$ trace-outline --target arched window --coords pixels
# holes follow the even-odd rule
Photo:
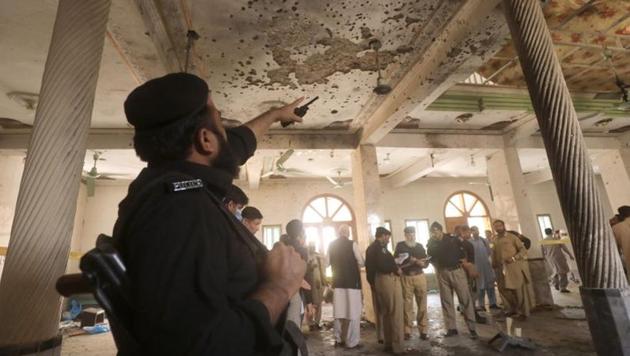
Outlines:
[[[304,224],[307,244],[314,244],[317,251],[326,254],[328,249],[328,245],[336,238],[336,230],[343,224],[348,224],[351,228],[351,239],[355,234],[355,228],[353,212],[348,204],[340,198],[332,195],[324,195],[313,198],[304,209],[302,216],[302,220]]]
[[[483,237],[485,230],[491,230],[491,217],[485,204],[478,196],[471,192],[462,191],[464,192],[458,192],[450,196],[446,203],[444,210],[446,231],[452,232],[456,226],[466,224],[471,227],[476,226]]]

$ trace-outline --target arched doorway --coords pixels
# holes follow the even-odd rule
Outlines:
[[[343,224],[348,224],[351,228],[351,239],[356,235],[354,216],[350,206],[341,198],[331,195],[322,195],[314,198],[307,204],[303,211],[302,219],[305,229],[307,245],[314,244],[317,251],[326,255],[328,249],[328,245],[336,238],[336,230]]]
[[[463,191],[457,192],[450,196],[445,205],[444,212],[445,217],[446,231],[452,232],[456,226],[466,224],[471,227],[476,225],[483,236],[484,230],[491,230],[491,218],[486,205],[477,195],[471,192]]]

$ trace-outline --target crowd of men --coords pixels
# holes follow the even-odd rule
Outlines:
[[[320,328],[321,307],[327,285],[324,269],[331,265],[335,345],[350,348],[360,347],[360,323],[363,307],[360,269],[364,266],[372,294],[379,340],[392,353],[404,353],[403,341],[412,337],[412,330],[417,326],[420,339],[427,340],[427,282],[423,271],[430,263],[435,267],[447,337],[457,335],[455,295],[471,337],[477,338],[476,323],[484,321],[478,310],[498,308],[494,284],[498,287],[505,315],[525,320],[534,304],[531,278],[526,260],[531,241],[516,232],[508,231],[500,219],[493,223],[494,234],[486,232],[486,239],[480,237],[478,229],[460,225],[449,235],[438,222],[432,224],[426,249],[417,241],[413,227],[404,229],[405,240],[398,243],[393,254],[386,248],[393,233],[381,227],[375,231],[375,240],[363,254],[351,236],[351,227],[339,226],[337,238],[322,255],[306,243],[303,225],[299,220],[290,220],[280,241],[270,251],[254,236],[260,228],[263,216],[257,208],[249,206],[247,196],[232,183],[240,168],[255,152],[257,143],[273,124],[287,125],[303,121],[295,112],[302,99],[282,107],[269,110],[240,126],[226,129],[205,81],[191,74],[175,73],[145,82],[130,93],[124,105],[127,120],[134,128],[134,148],[138,157],[148,165],[130,185],[127,196],[121,202],[113,234],[114,244],[125,265],[129,288],[129,310],[124,310],[125,334],[134,341],[117,345],[121,354],[262,355],[291,355],[307,353],[300,327],[305,319],[313,331]],[[630,207],[625,206],[611,222],[620,249],[628,266],[630,259]],[[554,285],[567,293],[565,249],[552,247],[545,250],[555,269]],[[549,239],[558,238],[548,231]]]

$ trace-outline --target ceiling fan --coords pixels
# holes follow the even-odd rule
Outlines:
[[[336,170],[337,174],[337,180],[336,180],[329,176],[325,176],[325,177],[334,187],[334,189],[338,189],[342,188],[346,186],[352,185],[352,181],[345,182],[341,182],[339,179],[341,178],[341,175],[344,170],[342,169],[338,169]]]
[[[279,158],[276,159],[272,169],[266,173],[261,176],[261,178],[280,179],[287,179],[287,174],[298,175],[306,175],[310,173],[297,169],[287,168],[283,165],[291,158],[295,151],[293,149],[289,149],[282,153]]]
[[[97,161],[105,161],[106,159],[101,157],[104,152],[98,151],[93,151],[93,164],[92,168],[88,171],[84,170],[83,172],[81,181],[86,184],[87,192],[87,197],[93,197],[95,194],[95,184],[97,179],[102,180],[114,180],[117,178],[124,178],[127,176],[110,173],[102,173],[97,170]]]

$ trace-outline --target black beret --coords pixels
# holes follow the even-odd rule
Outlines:
[[[128,121],[137,131],[148,130],[166,126],[171,123],[191,116],[199,112],[206,107],[209,93],[208,85],[204,80],[194,75],[186,73],[172,73],[159,78],[152,79],[133,90],[127,98],[124,104],[124,109]]]

